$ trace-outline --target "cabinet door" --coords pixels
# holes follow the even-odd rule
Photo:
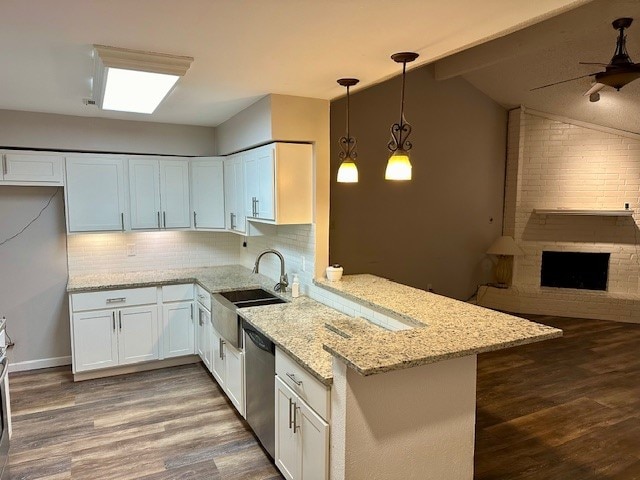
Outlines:
[[[100,231],[116,231],[125,229],[125,164],[122,158],[104,158],[84,157],[82,158],[68,158],[66,162],[67,167],[66,188],[69,232]]]
[[[226,343],[212,325],[211,327],[211,349],[212,355],[211,366],[212,364],[211,371],[214,377],[222,388],[226,389],[226,379],[225,375],[226,371],[225,366],[225,360],[227,353],[227,347]]]
[[[258,190],[256,208],[256,217],[268,220],[275,220],[275,159],[274,161],[275,147],[272,145],[268,145],[257,150],[256,155],[256,160],[258,183]]]
[[[259,200],[258,156],[256,151],[248,151],[243,154],[244,172],[245,206],[246,217],[257,217],[257,204]]]
[[[131,229],[158,229],[161,227],[160,222],[160,214],[161,210],[160,201],[159,165],[158,160],[152,159],[129,159],[129,166],[130,208],[131,220]]]
[[[297,397],[295,393],[276,375],[275,380],[275,463],[287,480],[299,480],[300,467],[298,445],[298,436],[293,429],[293,414]]]
[[[164,329],[162,336],[164,343],[164,357],[167,358],[186,355],[190,355],[194,353],[194,327],[193,302],[182,302],[163,305],[163,325]]]
[[[243,365],[244,357],[243,353],[227,343],[224,346],[224,362],[225,372],[224,376],[226,387],[225,391],[232,402],[240,414],[245,417],[244,390],[244,370]]]
[[[241,155],[236,155],[224,161],[224,178],[226,218],[225,220],[227,229],[231,231],[243,233],[246,231],[246,217],[244,195],[245,188],[244,167],[243,161]]]
[[[189,194],[189,163],[187,159],[180,160],[160,160],[160,191],[162,218],[163,228],[188,228],[191,226],[190,217]]]
[[[118,338],[119,364],[121,365],[153,360],[157,360],[159,356],[157,322],[157,305],[149,306],[126,308],[118,310]]]
[[[300,459],[300,479],[307,480],[328,480],[329,448],[329,425],[320,417],[302,400],[298,399],[295,408],[296,413],[294,417],[298,438],[298,444]]]
[[[202,306],[198,306],[198,321],[196,338],[197,344],[197,353],[210,371],[211,369],[211,364],[210,362],[211,358],[210,347],[211,339],[209,338],[210,330],[207,326],[210,322],[210,315]]]
[[[18,154],[8,153],[3,156],[3,160],[1,180],[3,176],[4,181],[33,182],[44,182],[61,184],[63,179],[63,156],[40,154]]]
[[[193,160],[191,163],[191,188],[194,228],[199,229],[225,229],[225,197],[223,175],[223,160],[216,158],[202,160]]]
[[[118,365],[118,348],[116,324],[116,312],[112,310],[102,310],[91,312],[86,312],[73,314],[73,362],[74,372],[79,372],[116,366]]]
[[[232,230],[232,217],[236,203],[235,196],[236,198],[235,181],[235,172],[233,164],[234,157],[228,157],[223,162],[224,186],[225,214],[225,228],[228,230]]]

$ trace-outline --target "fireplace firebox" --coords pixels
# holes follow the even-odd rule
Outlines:
[[[550,287],[607,291],[607,287],[610,253],[559,252],[555,251],[542,251],[541,286]]]

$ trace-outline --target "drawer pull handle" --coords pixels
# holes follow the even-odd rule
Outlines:
[[[303,382],[301,380],[297,380],[294,374],[288,373],[285,374],[298,386],[301,386]]]
[[[106,301],[106,303],[113,303],[126,302],[126,297],[119,297],[117,298],[108,298]]]

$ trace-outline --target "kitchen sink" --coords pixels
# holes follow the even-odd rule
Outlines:
[[[245,290],[241,290],[225,292],[219,294],[237,306],[238,303],[263,301],[268,300],[277,300],[281,301],[273,303],[282,303],[285,302],[273,294],[263,289],[249,289]]]
[[[281,299],[277,297],[272,297],[274,298],[251,300],[239,302],[235,302],[234,304],[236,308],[240,308],[256,306],[263,306],[277,304],[286,303],[285,300]]]
[[[237,313],[237,309],[246,307],[272,305],[273,304],[286,303],[286,301],[263,289],[256,288],[252,289],[224,292],[212,294],[212,323],[214,327],[223,338],[236,348],[242,348],[242,336],[241,321]]]

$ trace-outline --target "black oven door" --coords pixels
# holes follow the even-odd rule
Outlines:
[[[6,356],[0,364],[0,426],[1,430],[0,447],[0,480],[6,477],[5,467],[8,459],[9,449],[9,422],[7,405],[6,384],[5,380],[8,372],[8,360]]]

